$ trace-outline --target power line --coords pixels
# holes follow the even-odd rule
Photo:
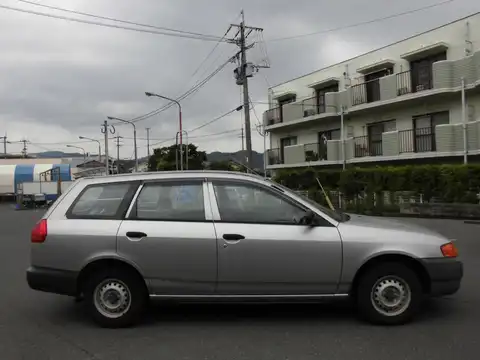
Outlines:
[[[188,130],[188,133],[198,130],[207,126],[229,115],[234,112],[239,111],[244,107],[241,105],[234,109],[230,110],[230,111],[207,122],[197,127],[190,130]]]
[[[179,97],[175,100],[179,101],[183,100],[189,96],[197,92],[201,88],[205,85],[218,73],[229,63],[234,59],[236,55],[231,57],[208,76],[206,78]],[[136,122],[143,121],[164,111],[174,105],[174,102],[170,102],[165,105],[146,114],[134,118],[129,121]],[[116,126],[122,124],[121,122],[112,124]]]
[[[305,34],[301,34],[287,37],[277,38],[266,40],[266,42],[275,42],[300,38],[306,37],[338,31],[357,27],[374,23],[379,22],[398,17],[411,14],[436,7],[445,5],[453,2],[457,0],[447,0],[442,2],[441,2],[418,8],[411,10],[398,13],[365,21],[344,26],[337,27],[310,33]]]
[[[43,4],[37,3],[32,1],[22,0],[17,0],[17,1],[28,4],[41,7],[64,12],[105,20],[121,23],[138,26],[160,30],[175,32],[179,33],[211,38],[220,42],[224,39],[217,36],[210,35],[194,32],[180,30],[164,27],[140,23],[103,16],[94,14],[77,11],[71,10],[64,8]]]
[[[231,130],[228,130],[216,133],[210,134],[199,135],[191,137],[189,137],[189,140],[192,139],[207,138],[222,135],[231,133],[240,131],[242,129],[235,129]],[[175,137],[170,137],[172,138],[166,138],[156,143],[150,145],[153,146],[159,145],[166,142],[175,140]]]
[[[104,23],[62,16],[39,12],[35,11],[12,7],[4,5],[0,5],[0,8],[7,10],[25,13],[40,16],[51,18],[64,20],[86,24],[106,27],[126,30],[151,34],[193,39],[205,41],[218,41],[218,38],[214,38],[207,36],[201,36],[170,32],[150,30],[138,28],[124,26]],[[229,40],[225,40],[226,43]]]

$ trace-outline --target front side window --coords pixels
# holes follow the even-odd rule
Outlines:
[[[144,185],[136,201],[131,218],[139,220],[166,221],[205,221],[204,197],[203,192],[203,185],[201,181],[185,183],[180,182],[170,183],[149,183]]]
[[[122,204],[133,185],[134,184],[129,183],[105,184],[88,186],[81,194],[67,214],[67,218],[76,218],[95,219],[110,218],[117,217]]]
[[[302,220],[306,215],[306,211],[265,188],[251,184],[237,183],[214,183],[214,188],[221,219],[223,222],[244,223],[277,224],[293,225],[300,224]]]

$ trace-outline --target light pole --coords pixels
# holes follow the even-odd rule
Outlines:
[[[84,163],[83,165],[85,166],[86,160],[86,152],[84,148],[78,146],[70,145],[66,145],[66,147],[79,149],[83,151]]]
[[[79,136],[79,139],[88,140],[93,142],[97,142],[98,144],[98,161],[101,162],[101,144],[99,140],[94,139],[82,136]]]
[[[121,122],[128,123],[132,125],[134,130],[134,149],[135,167],[135,172],[138,172],[138,161],[137,150],[136,131],[136,127],[134,122],[118,118],[114,117],[108,117],[109,120],[116,120]]]
[[[182,117],[182,111],[181,104],[177,100],[164,96],[154,93],[149,92],[145,92],[146,97],[156,97],[160,98],[176,103],[178,107],[179,111],[179,128],[178,135],[179,133],[180,153],[180,169],[183,170],[183,138]],[[178,161],[176,165],[177,167],[177,171],[178,169]]]

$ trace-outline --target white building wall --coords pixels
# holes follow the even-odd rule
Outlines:
[[[436,100],[428,101],[415,105],[411,104],[395,109],[390,109],[383,111],[379,109],[374,112],[372,111],[359,115],[346,115],[344,123],[345,127],[344,132],[346,138],[351,129],[355,137],[367,135],[367,125],[373,123],[396,119],[396,130],[404,130],[413,129],[413,117],[426,114],[444,111],[449,111],[450,124],[462,123],[461,98],[459,93],[457,98],[453,98],[445,99],[440,101]],[[338,119],[326,121],[316,121],[304,127],[296,127],[290,130],[278,129],[271,133],[271,148],[280,148],[280,139],[291,136],[297,136],[297,144],[309,144],[318,142],[318,133],[324,131],[340,129],[340,120]],[[480,120],[480,94],[476,94],[467,96],[467,103],[471,116],[467,117],[467,121],[471,121]]]
[[[402,55],[426,46],[432,45],[436,43],[443,42],[448,45],[447,56],[447,60],[457,60],[465,57],[465,48],[469,46],[466,44],[467,24],[469,28],[469,38],[472,43],[471,51],[478,51],[480,48],[480,13],[467,18],[445,25],[444,26],[379,49],[345,61],[275,86],[271,90],[274,96],[291,91],[295,92],[297,96],[297,100],[314,96],[314,91],[308,87],[311,84],[330,78],[338,78],[340,81],[338,90],[342,90],[349,86],[363,81],[363,76],[355,70],[384,60],[395,60],[394,73],[396,73],[409,70],[409,63],[399,57]],[[348,75],[346,79],[344,73]]]

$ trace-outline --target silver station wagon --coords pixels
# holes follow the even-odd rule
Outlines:
[[[82,298],[96,322],[104,327],[122,327],[131,325],[140,319],[150,297],[181,300],[252,301],[267,300],[313,300],[334,297],[349,297],[355,301],[360,315],[370,322],[384,324],[402,324],[413,318],[425,297],[454,294],[459,289],[463,273],[454,242],[434,232],[404,222],[347,214],[330,210],[280,185],[257,176],[238,173],[206,171],[190,172],[186,171],[132,174],[116,176],[83,178],[75,182],[52,206],[31,232],[31,265],[27,271],[27,282],[32,289]]]

